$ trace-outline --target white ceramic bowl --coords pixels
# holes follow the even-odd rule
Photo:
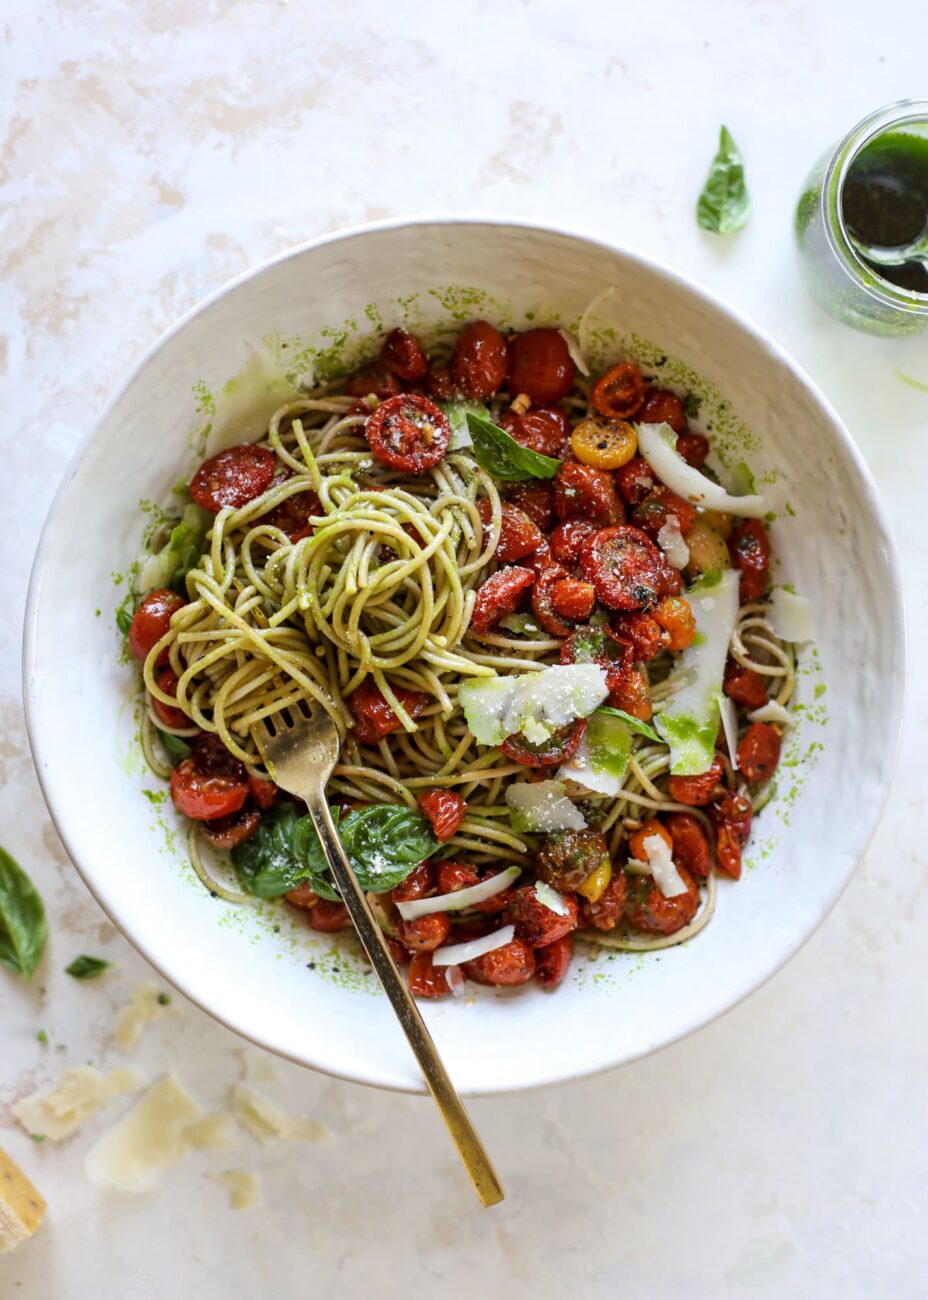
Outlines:
[[[33,753],[51,813],[73,860],[108,915],[163,975],[226,1025],[276,1053],[336,1075],[387,1088],[422,1090],[413,1059],[374,980],[327,939],[281,913],[232,908],[207,896],[172,843],[173,813],[139,760],[132,715],[133,673],[118,664],[113,612],[124,590],[112,582],[138,552],[143,525],[138,499],[166,500],[209,424],[209,446],[259,435],[263,416],[280,400],[279,381],[252,348],[272,333],[271,352],[298,371],[313,365],[314,348],[350,355],[373,321],[435,328],[482,315],[523,326],[557,311],[566,325],[607,285],[617,289],[604,306],[619,328],[596,335],[603,351],[614,351],[620,339],[651,368],[703,394],[703,416],[728,454],[741,442],[781,513],[772,530],[783,580],[792,580],[814,604],[817,643],[804,657],[799,696],[803,708],[774,799],[756,823],[749,870],[737,886],[722,882],[716,918],[692,944],[648,958],[618,956],[576,961],[566,982],[553,997],[529,988],[422,1008],[458,1086],[467,1094],[501,1092],[577,1077],[643,1056],[708,1022],[756,988],[806,940],[837,900],[874,829],[892,771],[903,698],[904,636],[899,578],[885,521],[868,471],[833,410],[793,362],[757,328],[697,286],[638,256],[577,235],[510,221],[481,219],[392,222],[314,242],[244,275],[186,316],[141,360],[68,471],[49,516],[35,563],[26,620],[25,687]],[[214,403],[210,395],[241,371],[243,376]]]

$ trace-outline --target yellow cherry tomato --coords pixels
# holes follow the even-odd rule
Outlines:
[[[635,456],[637,449],[637,435],[633,426],[626,421],[600,416],[590,416],[581,421],[573,430],[571,436],[571,447],[578,461],[589,466],[605,470],[614,470],[622,467]]]
[[[605,854],[598,866],[579,887],[577,891],[591,903],[597,902],[611,881],[612,869],[610,858]]]

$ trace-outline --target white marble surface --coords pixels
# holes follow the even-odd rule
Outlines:
[[[789,227],[797,191],[813,159],[869,109],[923,88],[928,14],[907,0],[751,0],[618,4],[345,0],[341,6],[265,0],[11,0],[2,11],[0,214],[0,377],[5,525],[1,534],[0,837],[40,884],[52,918],[48,956],[29,988],[0,971],[0,1141],[29,1169],[51,1204],[40,1235],[0,1263],[0,1297],[46,1300],[406,1295],[428,1287],[444,1295],[686,1297],[923,1297],[926,1293],[926,943],[925,757],[928,689],[913,680],[898,775],[877,837],[848,892],[815,938],[763,991],[699,1035],[625,1071],[547,1092],[476,1103],[472,1108],[509,1187],[507,1204],[487,1215],[476,1209],[434,1115],[421,1100],[378,1094],[282,1066],[274,1095],[331,1126],[327,1144],[262,1148],[243,1135],[237,1151],[193,1157],[157,1191],[137,1197],[94,1191],[83,1178],[82,1155],[101,1123],[63,1147],[35,1146],[15,1127],[7,1104],[69,1063],[115,1061],[111,1013],[147,968],[107,922],[68,863],[48,822],[28,755],[19,699],[19,638],[27,575],[43,516],[67,457],[125,368],[179,313],[245,266],[315,234],[381,216],[454,209],[501,211],[564,222],[632,244],[709,284],[768,327],[824,387],[855,435],[889,504],[906,578],[913,668],[920,669],[928,626],[924,550],[928,394],[901,382],[900,371],[928,385],[928,342],[872,340],[829,321],[802,293],[793,260]],[[207,1104],[218,1104],[238,1065],[239,1041],[175,996],[170,1015],[148,1032],[137,1059],[151,1077],[172,1064]],[[746,231],[725,243],[696,229],[692,207],[723,119],[744,150],[756,210]],[[264,1205],[238,1214],[205,1172],[235,1166],[262,1173]],[[95,986],[72,982],[61,967],[85,949],[109,956],[117,967]]]

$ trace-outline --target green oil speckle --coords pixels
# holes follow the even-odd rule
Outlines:
[[[506,328],[509,321],[509,308],[501,301],[485,291],[461,285],[453,284],[429,290],[430,296],[434,297],[455,322],[466,323],[485,315],[492,316],[502,328]]]
[[[928,394],[928,383],[924,383],[905,373],[900,370],[896,370],[896,377],[903,383],[917,391]]]

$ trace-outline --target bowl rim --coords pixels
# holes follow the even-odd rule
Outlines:
[[[42,527],[28,583],[22,647],[23,696],[27,733],[37,777],[53,824],[84,884],[111,922],[161,977],[207,1014],[245,1040],[304,1067],[350,1082],[394,1092],[425,1094],[425,1086],[401,1085],[358,1070],[347,1069],[327,1058],[323,1044],[310,1060],[263,1039],[259,1029],[238,1022],[233,1011],[200,1001],[194,990],[175,985],[156,953],[133,937],[131,923],[119,919],[72,848],[66,829],[57,815],[53,782],[46,779],[41,760],[41,739],[37,722],[36,638],[46,554],[51,547],[56,519],[78,469],[110,414],[147,366],[153,357],[196,316],[266,270],[322,247],[396,229],[435,226],[497,227],[538,232],[593,246],[636,263],[656,276],[701,298],[748,333],[768,357],[786,369],[826,415],[847,459],[852,463],[864,490],[885,558],[891,586],[892,630],[897,660],[886,717],[891,724],[891,749],[886,776],[853,860],[812,922],[794,933],[781,946],[768,970],[747,982],[725,1006],[705,1014],[696,1014],[672,1035],[633,1051],[616,1052],[602,1064],[578,1071],[562,1066],[523,1084],[466,1088],[462,1094],[471,1097],[494,1096],[563,1084],[593,1076],[646,1057],[686,1037],[729,1012],[768,982],[821,926],[843,894],[873,840],[893,784],[899,754],[907,679],[906,617],[899,557],[876,482],[861,452],[832,403],[794,358],[742,310],[689,276],[625,244],[564,225],[504,214],[471,212],[401,216],[350,226],[303,242],[250,267],[217,287],[168,326],[139,356],[74,451],[55,492]]]

